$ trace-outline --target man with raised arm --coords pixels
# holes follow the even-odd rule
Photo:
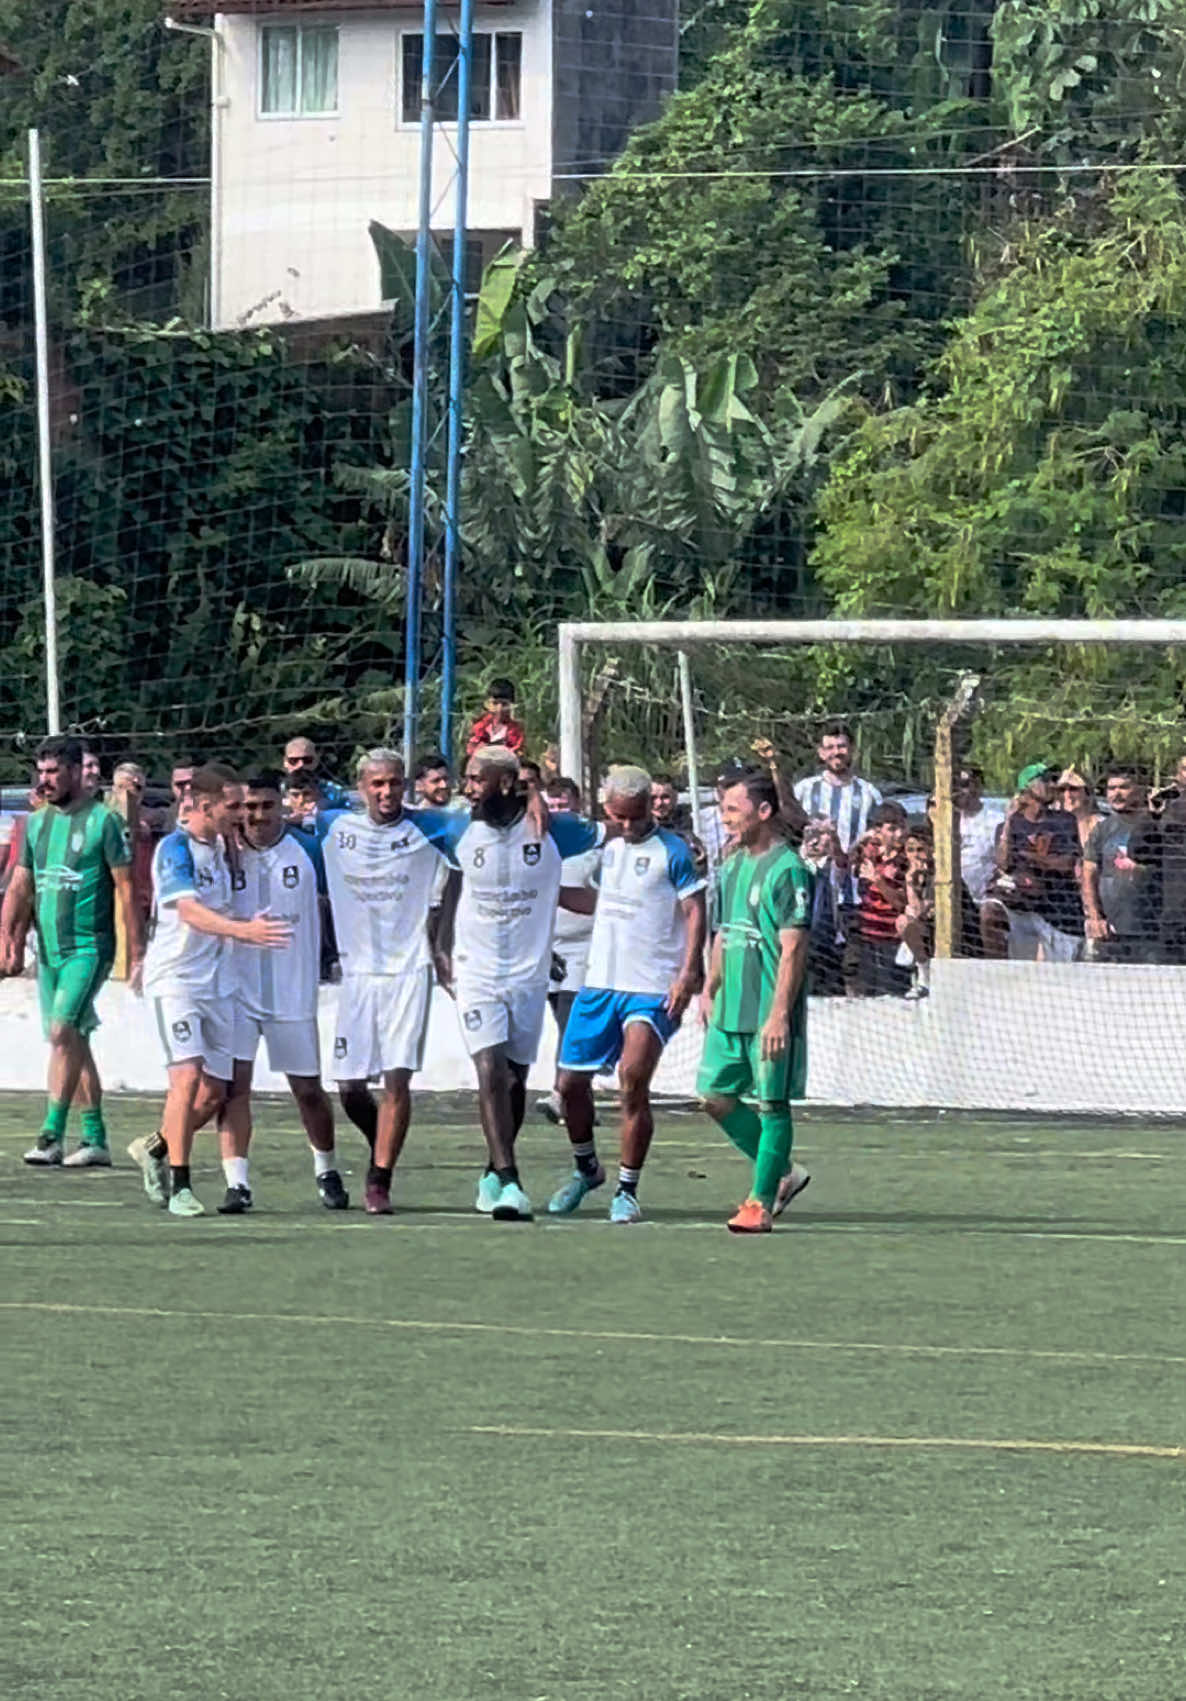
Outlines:
[[[31,1165],[110,1166],[110,1160],[101,1104],[102,1088],[89,1038],[99,1024],[94,1001],[112,966],[116,947],[115,906],[118,901],[128,949],[128,979],[138,983],[143,953],[140,918],[135,904],[131,872],[132,854],[125,823],[84,788],[82,746],[72,738],[57,736],[44,740],[37,754],[37,783],[45,805],[32,814],[0,915],[0,973],[15,975],[22,973],[26,939],[32,920],[38,939],[38,989],[43,1026],[50,1045],[48,1100],[43,1127],[24,1160]],[[78,1148],[62,1160],[70,1104],[76,1096],[81,1110],[82,1134]]]
[[[727,788],[721,802],[723,824],[738,848],[720,866],[717,914],[720,920],[703,1005],[708,1025],[697,1086],[708,1112],[753,1165],[749,1195],[727,1226],[734,1233],[769,1233],[773,1219],[809,1181],[808,1173],[790,1161],[793,1133],[790,1100],[803,1097],[806,1083],[807,960],[812,916],[812,875],[779,829],[776,786],[768,776],[750,773]]]
[[[321,910],[325,881],[321,847],[317,840],[286,823],[283,810],[281,773],[261,768],[246,775],[243,828],[232,880],[234,913],[242,919],[262,912],[290,924],[292,940],[283,952],[263,952],[242,942],[233,945],[236,992],[231,1093],[221,1115],[220,1132],[227,1191],[220,1213],[239,1214],[252,1207],[247,1158],[252,1131],[250,1095],[254,1062],[261,1039],[266,1045],[270,1067],[287,1078],[313,1157],[315,1181],[322,1204],[329,1209],[346,1209],[349,1202],[337,1165],[332,1108],[322,1085],[317,1011],[321,942]]]
[[[291,924],[262,913],[242,920],[233,915],[232,874],[226,851],[242,812],[242,791],[232,771],[219,764],[196,769],[190,787],[191,804],[183,827],[164,837],[156,850],[153,866],[155,928],[145,959],[144,992],[151,999],[169,1076],[161,1130],[170,1163],[168,1210],[177,1217],[197,1217],[205,1210],[191,1189],[190,1157],[195,1133],[225,1100],[233,1072],[234,970],[230,949],[234,941],[260,949],[278,949],[290,943]],[[155,1169],[142,1163],[149,1195],[165,1203]]]
[[[501,1221],[529,1221],[533,1212],[516,1164],[515,1143],[525,1115],[527,1075],[536,1055],[546,1009],[562,860],[597,845],[599,829],[573,814],[548,817],[536,795],[520,784],[518,757],[504,746],[477,748],[468,759],[465,775],[468,816],[420,810],[415,817],[461,872],[451,960],[441,966],[452,977],[464,1041],[474,1063],[488,1163],[477,1187],[476,1210]]]
[[[335,1071],[342,1108],[372,1147],[364,1201],[368,1214],[391,1215],[391,1178],[407,1135],[411,1115],[410,1076],[422,1067],[432,991],[435,928],[448,878],[448,863],[413,815],[404,811],[404,764],[396,751],[378,747],[360,758],[356,777],[366,812],[338,814],[330,819],[323,843],[326,875],[342,970],[334,1048]],[[383,1092],[377,1103],[367,1083],[378,1078]]]
[[[551,1214],[570,1214],[606,1177],[595,1150],[592,1077],[618,1067],[621,1096],[621,1138],[618,1183],[609,1208],[609,1221],[627,1225],[642,1220],[637,1191],[653,1132],[650,1085],[666,1043],[677,1030],[686,1007],[702,986],[706,920],[705,885],[686,842],[669,828],[658,826],[652,813],[652,777],[639,767],[622,766],[611,769],[605,786],[605,809],[611,835],[603,852],[585,983],[574,1004],[560,1048],[558,1084],[575,1165],[574,1174],[548,1203]]]

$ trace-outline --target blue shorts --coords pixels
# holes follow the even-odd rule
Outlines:
[[[618,1063],[623,1051],[626,1027],[640,1021],[651,1027],[664,1047],[681,1024],[665,1009],[666,995],[624,992],[585,987],[579,992],[573,1005],[560,1049],[558,1063],[561,1068],[600,1073],[611,1070]]]

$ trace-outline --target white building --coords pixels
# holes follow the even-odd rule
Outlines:
[[[210,317],[216,328],[374,312],[381,304],[378,260],[367,229],[372,220],[408,236],[417,224],[422,33],[422,0],[373,0],[365,8],[338,0],[225,0],[216,14],[212,0],[173,0],[165,9],[176,23],[213,25]],[[471,105],[470,227],[474,268],[510,239],[531,246],[541,213],[562,184],[605,168],[634,126],[655,115],[676,81],[678,0],[651,0],[642,8],[592,0],[479,0],[476,10]],[[438,127],[434,155],[434,229],[452,231],[455,168],[456,6],[444,4],[438,12],[436,66]]]

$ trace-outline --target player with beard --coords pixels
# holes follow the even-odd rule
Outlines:
[[[364,1135],[373,1151],[364,1194],[368,1214],[391,1215],[391,1178],[407,1135],[411,1114],[410,1077],[422,1067],[433,980],[433,938],[448,877],[448,865],[416,818],[404,810],[404,764],[397,752],[381,748],[368,751],[358,764],[358,781],[366,813],[341,813],[331,817],[323,844],[326,876],[342,969],[334,1053],[340,1099],[346,1115]],[[382,1097],[377,1102],[367,1083],[382,1080]]]
[[[270,1068],[286,1076],[312,1152],[317,1191],[327,1209],[346,1209],[349,1201],[337,1167],[332,1109],[321,1082],[317,1008],[321,943],[321,902],[325,881],[321,847],[315,838],[285,823],[282,799],[283,776],[272,770],[258,770],[246,776],[243,831],[232,876],[234,914],[244,918],[261,912],[290,924],[293,937],[283,953],[265,952],[237,941],[232,948],[236,993],[231,1092],[222,1113],[220,1129],[227,1193],[219,1212],[238,1215],[253,1206],[248,1171],[248,1150],[252,1132],[250,1097],[254,1061],[261,1039],[266,1043]]]
[[[195,1133],[224,1101],[233,1071],[234,972],[230,952],[234,941],[260,949],[277,949],[289,944],[291,925],[261,913],[246,920],[233,916],[232,873],[227,850],[242,814],[242,790],[230,769],[213,765],[196,770],[191,785],[192,804],[183,827],[165,837],[157,848],[153,864],[155,929],[145,959],[144,988],[153,1005],[169,1078],[161,1130],[170,1165],[169,1212],[185,1218],[205,1214],[191,1187],[190,1156]],[[159,1179],[135,1152],[151,1197],[160,1198]]]
[[[442,961],[442,974],[452,979],[464,1040],[474,1064],[488,1162],[477,1189],[476,1209],[500,1221],[530,1220],[533,1212],[515,1161],[515,1144],[525,1113],[527,1076],[537,1051],[547,1003],[557,900],[568,903],[575,894],[561,891],[561,861],[596,846],[600,832],[592,823],[571,815],[548,817],[520,783],[518,757],[505,747],[476,748],[467,763],[464,786],[470,813],[461,816],[421,810],[415,817],[461,872],[451,959]]]
[[[0,929],[0,974],[21,974],[29,922],[35,923],[38,942],[38,988],[43,1024],[50,1047],[48,1105],[37,1143],[24,1155],[27,1164],[61,1165],[70,1103],[77,1093],[82,1119],[82,1141],[64,1162],[72,1168],[111,1164],[101,1106],[101,1084],[89,1043],[98,1021],[93,1002],[110,970],[115,952],[115,902],[119,903],[128,945],[130,980],[138,981],[142,953],[140,925],[131,880],[131,851],[125,823],[84,788],[83,751],[77,740],[56,735],[42,743],[37,756],[38,789],[45,805],[30,816],[24,842],[4,900]]]

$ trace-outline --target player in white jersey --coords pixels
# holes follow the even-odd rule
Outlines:
[[[232,1050],[234,1062],[231,1090],[220,1120],[222,1162],[228,1188],[220,1213],[239,1214],[252,1208],[247,1156],[252,1133],[250,1095],[254,1061],[261,1039],[266,1044],[270,1068],[286,1075],[312,1152],[317,1190],[326,1209],[346,1209],[349,1202],[337,1166],[332,1109],[321,1082],[317,1010],[321,941],[321,900],[325,887],[321,848],[316,839],[285,823],[282,797],[283,775],[273,770],[258,770],[246,776],[242,837],[232,875],[233,911],[241,918],[264,912],[290,924],[293,933],[284,952],[265,953],[236,942],[232,946],[236,1001]]]
[[[602,856],[585,983],[573,1006],[559,1052],[559,1088],[575,1164],[573,1176],[549,1201],[550,1213],[569,1214],[606,1178],[594,1146],[593,1076],[619,1066],[621,1137],[619,1181],[609,1209],[610,1222],[627,1224],[641,1219],[636,1191],[654,1129],[649,1087],[665,1045],[678,1028],[687,1005],[703,985],[703,956],[706,926],[705,884],[686,841],[653,821],[650,776],[639,767],[612,768],[606,784],[605,807],[611,833]]]
[[[391,1176],[407,1135],[411,1111],[410,1076],[422,1067],[434,972],[433,936],[448,878],[448,863],[404,807],[404,766],[396,752],[378,748],[361,757],[357,779],[366,813],[342,813],[331,818],[322,846],[342,973],[334,1048],[335,1068],[343,1110],[372,1146],[372,1159],[366,1183],[365,1208],[370,1214],[391,1214]],[[384,1089],[377,1104],[367,1083],[378,1076]]]
[[[530,1220],[532,1207],[521,1183],[513,1149],[525,1112],[527,1076],[538,1047],[547,1001],[556,909],[561,890],[561,861],[597,844],[598,829],[576,816],[547,817],[541,803],[529,807],[513,752],[493,746],[474,751],[464,773],[469,815],[421,811],[416,816],[432,839],[443,846],[462,875],[455,919],[451,963],[442,970],[451,974],[464,1040],[475,1065],[488,1164],[478,1186],[476,1209],[499,1220]]]
[[[144,992],[153,1005],[169,1079],[161,1130],[167,1149],[171,1175],[168,1209],[177,1216],[198,1216],[205,1210],[191,1190],[190,1155],[195,1132],[223,1103],[232,1073],[234,977],[229,955],[232,940],[258,949],[285,947],[290,937],[289,923],[262,914],[237,920],[232,913],[231,873],[224,846],[242,812],[242,791],[231,770],[213,766],[196,770],[191,786],[192,804],[183,827],[163,838],[153,861],[154,927],[145,958]]]

